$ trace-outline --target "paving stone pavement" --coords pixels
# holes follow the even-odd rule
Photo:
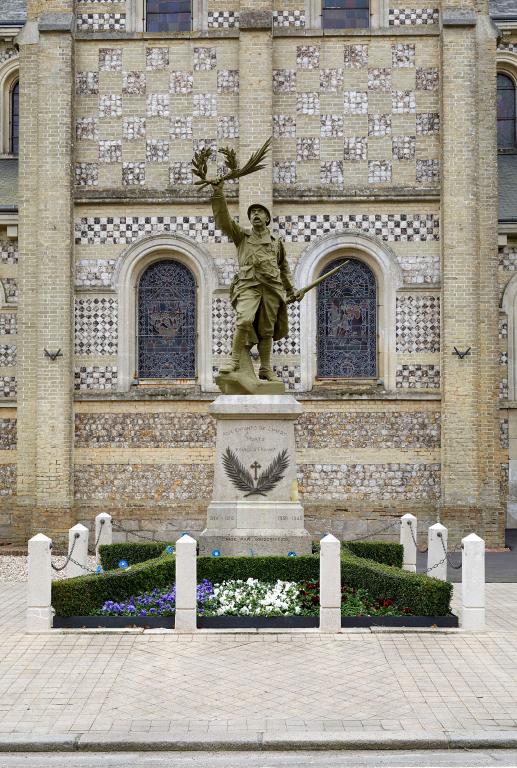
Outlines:
[[[487,584],[488,628],[482,633],[438,632],[348,631],[334,637],[305,632],[290,634],[212,634],[178,635],[168,632],[71,632],[30,636],[23,633],[24,584],[0,584],[0,740],[10,736],[40,737],[44,735],[114,734],[218,737],[254,732],[379,732],[508,731],[517,727],[517,584]]]

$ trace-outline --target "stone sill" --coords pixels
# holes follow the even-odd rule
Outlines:
[[[288,28],[275,28],[273,32],[273,37],[353,37],[388,36],[439,36],[440,32],[440,28],[439,24],[430,24],[428,25],[410,25],[382,27],[358,29],[338,29],[334,30],[330,29]]]
[[[266,32],[272,31],[273,37],[370,37],[395,36],[440,36],[440,24],[430,24],[428,25],[410,25],[357,29],[339,29],[335,30],[311,29],[303,27],[287,28],[275,27],[259,30]],[[76,31],[75,40],[143,40],[233,38],[238,38],[242,31],[238,28],[231,29],[212,29],[184,32],[162,32],[158,33],[144,32],[88,32]]]
[[[360,391],[336,387],[316,390],[311,392],[300,392],[286,391],[286,394],[292,394],[298,401],[331,401],[352,400],[419,401],[426,400],[441,401],[441,394],[436,391],[416,391],[408,390],[391,392],[366,390]],[[156,389],[137,390],[128,392],[75,392],[74,401],[200,401],[213,401],[222,393],[218,392],[202,392],[197,388],[178,390],[162,388]]]
[[[367,188],[354,188],[346,189],[334,185],[304,187],[296,185],[273,185],[273,199],[277,202],[290,202],[294,200],[309,200],[313,202],[321,202],[351,200],[360,202],[376,200],[392,200],[411,201],[416,200],[420,201],[425,200],[440,201],[440,187],[379,187],[375,189]]]
[[[345,189],[334,186],[323,187],[319,186],[304,187],[296,185],[273,185],[273,201],[278,202],[308,201],[313,202],[336,202],[349,201],[360,202],[383,201],[397,202],[428,201],[436,202],[440,200],[440,189],[436,187],[421,188],[413,187],[383,187],[374,189],[362,188]],[[75,204],[96,204],[108,202],[112,204],[133,204],[137,203],[154,204],[191,204],[210,203],[211,193],[199,190],[193,185],[179,185],[161,190],[140,188],[128,190],[117,188],[87,190],[75,186],[74,199]],[[233,184],[225,186],[225,193],[228,200],[237,201],[239,197],[238,186]]]

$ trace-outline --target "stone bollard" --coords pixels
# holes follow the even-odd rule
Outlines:
[[[65,573],[67,578],[85,575],[87,574],[86,568],[88,553],[88,541],[89,533],[88,528],[79,523],[69,529],[69,539],[68,554],[72,553],[72,557],[76,562],[71,561],[66,565]]]
[[[341,545],[339,540],[331,534],[327,534],[320,542],[320,613],[319,628],[321,632],[339,632],[341,628]]]
[[[112,516],[109,514],[104,512],[97,515],[95,519],[95,556],[97,566],[100,562],[99,553],[99,546],[113,543],[113,537]]]
[[[462,610],[461,625],[463,629],[472,630],[481,630],[485,628],[485,541],[473,533],[462,539]]]
[[[28,540],[28,583],[27,598],[26,631],[30,633],[36,633],[48,631],[52,628],[52,621],[53,611],[51,605],[51,539],[40,533]]]
[[[428,576],[445,581],[447,580],[447,561],[446,557],[447,547],[448,529],[439,522],[429,527],[428,532],[428,543],[427,564]]]
[[[196,540],[185,533],[176,543],[176,602],[175,629],[180,632],[194,632],[197,627],[197,574],[196,551],[197,545]]]
[[[414,515],[407,513],[401,517],[400,543],[403,547],[403,569],[409,571],[416,572],[416,555],[417,549],[416,545],[417,529],[417,519]]]

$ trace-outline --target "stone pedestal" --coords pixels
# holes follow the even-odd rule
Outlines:
[[[200,554],[207,555],[218,549],[222,555],[244,555],[287,554],[292,551],[298,555],[311,553],[311,537],[304,527],[304,511],[298,499],[294,429],[294,421],[302,410],[301,406],[291,395],[222,395],[210,406],[210,411],[217,421],[217,436],[213,498],[208,508],[207,525],[199,538]]]

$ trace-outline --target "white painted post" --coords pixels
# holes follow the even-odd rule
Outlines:
[[[407,513],[401,517],[400,544],[403,545],[403,569],[409,571],[416,572],[416,554],[417,550],[415,542],[417,535],[417,519],[414,515]]]
[[[462,539],[462,616],[461,625],[463,629],[472,630],[480,630],[485,628],[485,541],[473,533]]]
[[[339,632],[341,628],[341,546],[339,540],[331,534],[327,534],[320,542],[320,615],[319,626],[320,632]]]
[[[176,602],[175,629],[180,632],[194,632],[197,627],[197,608],[196,591],[197,583],[196,540],[185,533],[176,543]]]
[[[88,539],[89,533],[88,528],[79,523],[69,529],[69,540],[68,553],[72,553],[72,557],[77,563],[71,561],[66,565],[65,573],[67,578],[85,575],[87,574],[86,568],[88,553]]]
[[[112,544],[113,538],[112,516],[105,512],[104,512],[97,515],[95,519],[95,539],[96,545],[95,550],[96,564],[100,564],[99,551],[99,545]]]
[[[428,543],[427,564],[428,576],[445,581],[447,580],[447,562],[446,558],[448,535],[448,529],[439,522],[429,527],[428,532]]]
[[[40,532],[28,541],[28,581],[27,600],[26,629],[28,633],[36,633],[48,631],[52,628],[51,585],[51,539]]]

